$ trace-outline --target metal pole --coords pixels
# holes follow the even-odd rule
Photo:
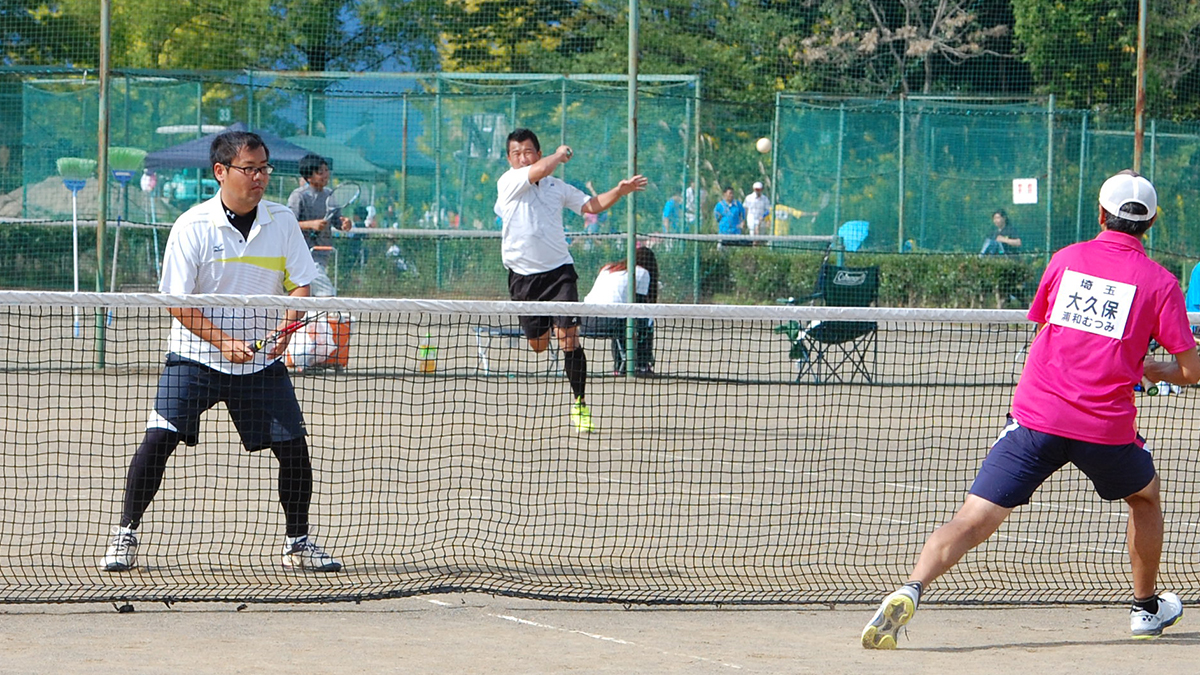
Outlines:
[[[637,174],[637,147],[638,133],[637,129],[638,107],[638,65],[639,15],[638,0],[630,0],[629,7],[627,114],[627,175],[632,176]],[[627,302],[632,303],[636,301],[636,193],[630,193],[627,197],[627,291],[626,296]],[[627,375],[633,376],[636,365],[636,348],[635,320],[630,318],[626,320],[626,332],[625,367]]]
[[[397,223],[403,222],[403,227],[409,227],[406,216],[408,205],[407,195],[408,181],[408,129],[409,117],[408,94],[406,91],[402,97],[402,127],[401,150],[400,201],[398,212],[394,214]],[[384,225],[390,226],[391,222]]]
[[[96,255],[97,269],[95,281],[96,292],[104,292],[104,237],[108,206],[108,177],[109,173],[108,158],[110,118],[109,82],[110,78],[110,34],[111,0],[100,0],[99,82],[97,144],[98,142],[98,200],[96,238]],[[105,342],[104,329],[105,311],[96,309],[96,368],[105,367]]]
[[[692,138],[694,144],[693,163],[693,212],[695,216],[693,235],[701,233],[702,215],[701,209],[702,205],[701,193],[702,183],[700,176],[700,132],[701,82],[698,77],[695,82],[693,113]],[[693,302],[699,305],[701,296],[700,253],[700,242],[693,242]]]
[[[843,159],[844,140],[845,128],[845,102],[839,103],[839,119],[836,167],[836,178],[834,196],[834,225],[833,230],[835,234],[840,220],[840,194],[842,181]]]
[[[1150,120],[1150,144],[1148,174],[1147,175],[1152,184],[1155,180],[1156,156],[1156,120]],[[1156,232],[1161,228],[1154,228],[1152,227],[1149,232],[1149,246],[1152,251],[1155,247]]]
[[[560,96],[560,145],[567,145],[567,89],[566,87],[567,77],[564,75],[561,81]],[[567,166],[564,164],[559,164],[560,171],[559,178],[566,182],[567,170]]]
[[[1084,198],[1085,182],[1086,155],[1088,135],[1088,127],[1089,117],[1087,112],[1084,112],[1082,117],[1081,126],[1081,135],[1079,153],[1079,173],[1077,207],[1077,221],[1075,242],[1083,241],[1082,225],[1083,221]]]
[[[1146,94],[1145,87],[1147,0],[1139,0],[1137,56],[1135,99],[1134,130],[1133,171],[1140,173],[1141,169],[1144,146],[1144,132],[1145,128],[1144,111]]]
[[[777,92],[775,96],[775,105],[771,136],[772,147],[771,152],[771,180],[770,185],[771,215],[772,231],[768,234],[781,235],[775,216],[775,206],[783,202],[782,191],[778,182],[778,158],[780,145],[779,140],[779,131],[781,103],[781,92]],[[790,232],[782,234],[790,234]]]
[[[435,93],[433,129],[434,133],[435,159],[434,194],[434,203],[432,208],[434,229],[440,229],[441,181],[442,166],[441,127],[441,80],[439,76],[435,81]]]
[[[899,134],[898,157],[898,228],[897,251],[901,253],[904,249],[905,229],[905,157],[906,113],[905,96],[902,92],[899,99]]]
[[[1045,231],[1046,251],[1046,258],[1048,263],[1052,250],[1052,207],[1053,163],[1054,159],[1053,146],[1055,107],[1055,95],[1050,94],[1048,102],[1047,129],[1047,162],[1045,191],[1046,199],[1046,227]]]
[[[256,128],[254,117],[255,100],[254,99],[254,86],[253,71],[247,71],[247,115],[246,120],[250,128]]]

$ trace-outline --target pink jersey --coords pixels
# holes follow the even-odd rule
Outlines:
[[[1035,430],[1089,442],[1114,445],[1133,442],[1136,436],[1134,386],[1143,376],[1143,362],[1151,338],[1173,355],[1196,346],[1187,319],[1183,295],[1175,276],[1147,257],[1139,238],[1118,232],[1103,231],[1093,240],[1068,246],[1052,256],[1027,315],[1030,320],[1044,325],[1030,346],[1028,358],[1014,395],[1012,410],[1014,418],[1022,425]]]

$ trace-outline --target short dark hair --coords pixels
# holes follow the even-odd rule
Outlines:
[[[1007,212],[1003,208],[997,209],[992,213],[993,217],[997,215],[1001,216],[1004,219],[1005,223],[1008,223],[1009,219]]]
[[[329,162],[323,157],[314,153],[308,153],[299,160],[299,175],[304,178],[307,179],[315,173],[319,172],[322,166],[328,166]]]
[[[506,151],[512,142],[522,143],[528,140],[533,142],[535,150],[541,153],[540,143],[535,133],[529,129],[523,128],[516,128],[507,136],[506,145]]]
[[[1150,228],[1154,221],[1153,217],[1148,220],[1131,220],[1110,212],[1104,209],[1106,215],[1105,222],[1106,229],[1140,237]],[[1134,202],[1124,204],[1121,208],[1122,213],[1138,216],[1145,216],[1148,212],[1145,205]]]
[[[270,157],[269,148],[258,134],[246,131],[226,131],[216,136],[210,146],[210,165],[222,164],[227,165],[232,163],[243,148],[253,151],[261,147],[266,150],[268,161]]]

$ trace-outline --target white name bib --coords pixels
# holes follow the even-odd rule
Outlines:
[[[1067,270],[1063,274],[1050,314],[1049,323],[1120,340],[1124,334],[1137,286]]]

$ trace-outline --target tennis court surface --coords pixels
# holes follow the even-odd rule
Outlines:
[[[359,604],[287,605],[252,604],[242,611],[228,603],[135,604],[136,611],[124,615],[105,605],[11,605],[0,609],[0,673],[46,672],[156,674],[166,672],[293,673],[300,667],[334,675],[372,673],[776,673],[953,672],[962,675],[980,675],[1001,672],[1091,672],[1105,674],[1138,672],[1150,667],[1159,672],[1193,672],[1200,633],[1187,607],[1183,622],[1152,643],[1129,640],[1126,607],[930,607],[919,611],[897,652],[863,651],[858,634],[873,610],[865,607],[718,607],[654,608],[522,600],[477,594],[443,594]]]

